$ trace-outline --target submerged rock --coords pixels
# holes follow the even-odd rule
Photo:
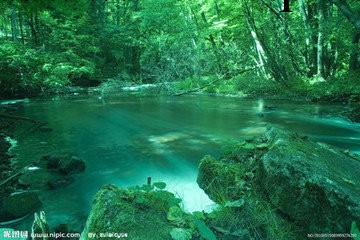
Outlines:
[[[73,156],[70,158],[65,158],[61,159],[59,169],[62,172],[66,174],[72,174],[82,172],[85,170],[85,162],[77,157]]]
[[[44,156],[40,159],[46,161],[46,165],[47,169],[58,169],[60,164],[61,158],[56,155],[48,155]]]
[[[17,219],[25,216],[33,212],[39,207],[40,207],[41,203],[37,194],[33,192],[24,192],[20,193],[17,193],[3,199],[0,210],[0,222],[9,221]]]
[[[40,130],[38,131],[45,132],[52,132],[53,130],[53,128],[49,126],[45,125],[44,126],[40,126],[38,129]]]
[[[49,189],[53,190],[65,188],[66,187],[73,183],[76,180],[73,177],[69,176],[65,177],[63,177],[48,181],[47,184],[49,188]]]
[[[64,174],[70,175],[73,174],[83,172],[85,169],[85,161],[82,160],[75,156],[67,155],[57,155],[53,154],[51,155],[47,155],[42,157],[41,160],[46,163],[46,168],[49,169],[54,170],[58,170]]]

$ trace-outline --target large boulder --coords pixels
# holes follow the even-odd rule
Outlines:
[[[356,221],[360,226],[360,159],[354,155],[323,143],[316,143],[300,136],[293,134],[281,131],[275,128],[270,128],[265,135],[268,140],[269,146],[269,150],[260,158],[259,165],[255,178],[262,191],[268,198],[269,202],[291,221],[307,230],[310,233],[349,233],[352,221]]]
[[[33,192],[23,192],[21,193],[14,194],[12,195],[7,197],[2,201],[0,211],[0,222],[11,221],[25,216],[33,212],[39,208],[41,204],[41,203],[37,194]]]
[[[199,186],[215,201],[222,204],[228,202],[244,200],[249,206],[254,215],[259,215],[255,204],[259,203],[266,208],[276,209],[276,215],[294,227],[298,231],[303,232],[302,237],[306,238],[306,233],[350,233],[351,223],[355,222],[360,226],[360,160],[357,155],[350,152],[341,150],[323,143],[317,143],[310,140],[306,137],[280,130],[270,126],[265,135],[252,141],[246,140],[236,146],[233,151],[218,160],[207,155],[200,163],[198,179]]]

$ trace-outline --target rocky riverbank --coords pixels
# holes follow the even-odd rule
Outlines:
[[[20,175],[23,171],[15,168],[12,162],[13,155],[9,152],[15,141],[10,137],[14,130],[16,124],[9,119],[0,118],[0,190],[0,226],[11,224],[19,220],[38,209],[41,203],[36,193],[32,192],[23,192],[19,186],[17,180]],[[11,106],[6,108],[2,108],[0,112],[7,114],[11,112]]]
[[[66,187],[76,181],[73,175],[85,171],[85,161],[78,158],[73,154],[53,154],[44,156],[36,161],[25,166],[26,163],[16,163],[16,156],[12,156],[11,149],[16,146],[17,130],[21,129],[24,124],[30,124],[33,131],[39,131],[47,133],[52,130],[49,126],[32,119],[16,115],[16,102],[11,101],[10,104],[6,104],[0,105],[0,195],[0,227],[14,226],[18,223],[38,210],[42,204],[37,192],[40,191],[49,191]]]
[[[127,189],[122,189],[112,185],[106,185],[96,195],[91,212],[81,239],[88,239],[89,234],[111,233],[126,234],[129,239],[206,239],[210,240],[217,239],[277,239],[306,239],[313,234],[341,234],[348,236],[356,230],[355,225],[360,225],[360,157],[348,151],[337,149],[328,145],[311,141],[305,136],[287,132],[271,127],[264,136],[258,138],[246,137],[219,159],[206,155],[202,160],[199,167],[198,184],[219,207],[209,214],[202,212],[186,213],[180,209],[180,201],[172,194],[163,190],[165,185],[157,184]]]

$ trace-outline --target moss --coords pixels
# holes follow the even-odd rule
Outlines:
[[[94,200],[93,207],[83,234],[82,239],[86,239],[87,233],[103,233],[107,232],[120,233],[128,233],[128,239],[171,239],[170,231],[176,226],[172,222],[167,220],[169,209],[176,209],[184,215],[181,226],[186,226],[185,215],[178,205],[180,201],[171,193],[161,190],[142,190],[144,187],[139,187],[127,189],[122,189],[112,185],[104,185],[96,195]]]
[[[243,182],[242,177],[243,171],[239,163],[225,163],[214,158],[210,156],[205,156],[201,161],[199,168],[199,174],[197,180],[199,185],[209,196],[212,200],[218,203],[225,203],[228,201],[236,200],[241,196],[241,192],[239,190]]]

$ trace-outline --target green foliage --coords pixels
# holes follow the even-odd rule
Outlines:
[[[12,93],[35,87],[40,84],[35,80],[34,76],[39,69],[39,65],[41,65],[41,53],[32,49],[27,49],[22,46],[10,43],[7,43],[0,45],[0,87],[3,94]]]
[[[243,173],[243,169],[239,163],[235,162],[224,163],[224,162],[216,160],[216,159],[210,156],[205,156],[201,161],[199,168],[199,173],[197,181],[199,185],[208,195],[211,199],[217,203],[222,204],[239,199],[242,194],[240,189],[244,182],[242,178]]]
[[[235,139],[228,139],[227,141],[223,143],[221,147],[222,151],[225,155],[232,155],[230,154],[234,153],[234,149],[237,149],[245,144],[245,142],[244,141],[240,141]]]
[[[359,84],[353,79],[358,79],[359,69],[351,69],[350,62],[355,62],[358,47],[354,41],[353,27],[340,10],[331,4],[324,5],[327,11],[337,14],[326,14],[324,23],[319,21],[320,8],[316,1],[305,1],[304,9],[299,5],[302,1],[292,3],[292,9],[300,9],[289,15],[279,15],[282,5],[278,2],[218,0],[214,1],[139,0],[123,1],[93,1],[79,0],[64,4],[57,1],[27,1],[15,0],[1,2],[0,8],[4,14],[0,21],[0,37],[2,41],[0,53],[0,89],[5,93],[38,91],[39,89],[58,88],[65,85],[77,84],[82,80],[93,80],[97,82],[110,79],[140,83],[151,82],[179,82],[175,85],[179,91],[199,88],[219,78],[224,79],[200,89],[209,93],[246,95],[266,97],[283,96],[291,97],[347,99],[355,91],[359,91]],[[347,6],[355,19],[359,18],[358,13],[360,4],[352,0]],[[318,49],[323,49],[322,58],[322,71],[318,65]],[[319,32],[323,33],[322,48],[317,47]],[[310,84],[313,80],[325,78],[327,83]],[[317,67],[321,73],[319,77]]]
[[[161,190],[165,189],[166,187],[166,183],[164,182],[155,182],[153,183],[154,187],[155,187]]]
[[[195,222],[195,224],[201,236],[202,237],[207,240],[215,240],[217,239],[215,235],[212,231],[202,220],[196,219]]]
[[[183,210],[182,210],[177,206],[173,206],[171,207],[170,207],[168,212],[167,215],[167,220],[172,224],[176,226],[183,226],[185,223],[185,216]]]
[[[358,228],[357,227],[355,222],[352,222],[351,229],[351,234],[355,235],[354,240],[359,240],[360,238],[360,232]]]
[[[188,230],[181,228],[173,228],[170,233],[171,236],[173,240],[190,240],[192,236],[191,231],[192,230]]]

